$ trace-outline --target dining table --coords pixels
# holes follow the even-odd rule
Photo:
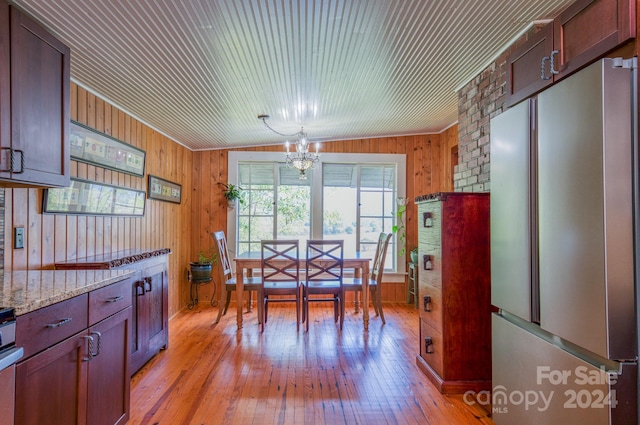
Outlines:
[[[249,277],[255,269],[257,273],[261,268],[261,252],[250,251],[241,254],[234,258],[236,266],[236,295],[237,317],[237,326],[239,331],[243,326],[243,299],[244,295],[243,280],[246,272]],[[367,256],[360,253],[343,258],[343,268],[348,270],[353,268],[355,277],[361,277],[362,281],[362,311],[364,330],[368,332],[369,322],[369,266],[371,259]],[[298,258],[300,271],[304,270],[306,266],[306,258]]]

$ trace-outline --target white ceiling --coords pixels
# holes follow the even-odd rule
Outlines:
[[[282,133],[296,133],[302,126],[312,140],[335,140],[439,132],[457,122],[457,89],[471,79],[535,20],[554,16],[573,0],[163,0],[12,0],[14,4],[31,14],[72,49],[71,70],[72,80],[190,149],[220,149],[281,143],[286,139],[269,131],[256,115],[270,114],[269,124]]]

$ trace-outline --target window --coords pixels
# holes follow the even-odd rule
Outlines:
[[[250,251],[259,252],[261,239],[299,239],[302,246],[310,236],[310,187],[309,180],[299,180],[297,171],[289,168],[284,163],[240,162],[238,166],[238,178],[237,183],[245,192],[245,203],[240,205],[237,215],[238,230],[236,247],[239,254]]]
[[[282,155],[274,152],[229,152],[229,182],[240,185],[245,191],[245,204],[237,207],[228,217],[228,232],[229,246],[235,248],[238,255],[250,251],[259,251],[261,239],[298,239],[303,247],[308,238],[345,240],[345,256],[357,252],[374,253],[379,232],[390,233],[395,221],[396,197],[405,197],[405,155],[385,154],[322,154],[319,167],[308,174],[308,180],[299,180],[299,171],[287,167],[282,161]],[[404,261],[399,261],[397,246],[393,237],[385,266],[389,270],[404,273]]]

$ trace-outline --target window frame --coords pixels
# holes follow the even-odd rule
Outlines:
[[[399,154],[347,153],[321,153],[317,169],[310,170],[311,190],[311,238],[322,239],[322,216],[323,206],[322,199],[323,191],[321,171],[323,162],[331,163],[388,164],[395,164],[397,181],[396,198],[406,198],[406,154]],[[230,151],[228,155],[228,183],[237,184],[238,178],[238,162],[283,162],[285,153],[279,152],[249,151]],[[230,209],[227,215],[227,232],[228,246],[232,248],[232,258],[235,254],[237,235],[237,209]],[[385,273],[389,281],[402,281],[406,273],[405,266],[405,255],[396,257],[397,271]],[[313,208],[317,204],[321,208]],[[393,234],[395,239],[397,234]]]

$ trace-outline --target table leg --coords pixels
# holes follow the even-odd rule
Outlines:
[[[363,314],[364,330],[368,332],[369,322],[369,263],[365,262],[362,269],[362,310]]]
[[[237,328],[242,330],[243,324],[242,312],[243,308],[243,268],[236,266],[236,292],[237,314]]]
[[[354,313],[359,313],[359,295],[358,291],[354,291]],[[361,269],[356,268],[354,271],[354,278],[359,278],[362,276]]]

